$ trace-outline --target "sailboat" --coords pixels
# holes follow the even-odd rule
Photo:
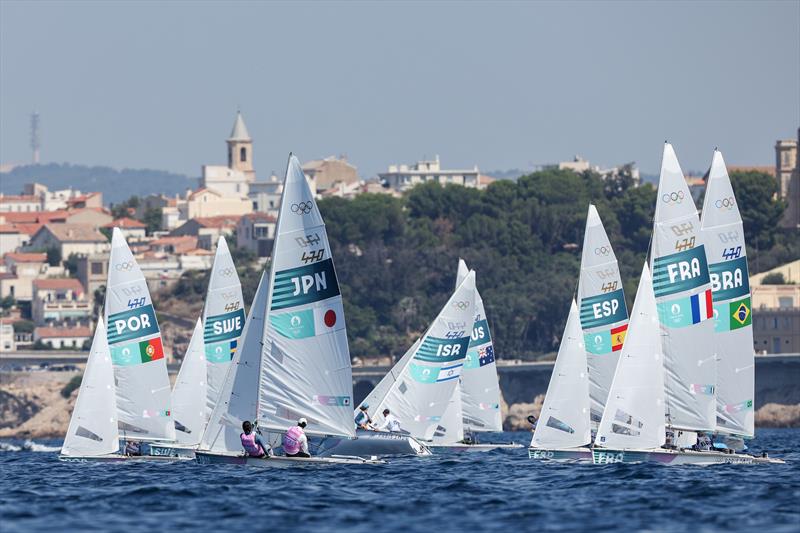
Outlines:
[[[501,397],[493,343],[482,298],[476,288],[475,295],[475,316],[472,325],[470,341],[462,372],[451,397],[449,404],[436,429],[430,446],[435,449],[444,449],[460,452],[481,452],[501,448],[520,448],[522,445],[511,443],[477,443],[477,433],[502,431],[502,418],[500,408]],[[465,279],[469,272],[466,262],[459,258],[457,273],[456,288]]]
[[[609,390],[628,328],[628,314],[617,259],[595,205],[589,204],[583,244],[578,292],[579,326],[582,331],[585,354],[581,359],[588,369],[588,397],[584,397],[583,386],[576,391],[561,385],[564,379],[553,373],[544,404],[559,405],[561,409],[568,405],[579,410],[571,415],[581,419],[581,428],[585,421],[582,417],[588,417],[592,430],[596,429],[603,413]],[[583,434],[555,435],[551,438],[532,439],[529,454],[530,458],[572,462],[577,461],[590,462],[592,457],[590,448],[586,447],[592,440],[585,441]],[[564,350],[565,356],[573,357],[576,342],[566,328],[564,339],[572,344]],[[577,394],[580,398],[566,398]],[[591,406],[586,411],[585,406],[587,402]],[[540,421],[547,422],[543,415]],[[543,428],[545,434],[551,431]]]
[[[529,450],[529,457],[535,459],[543,459],[568,462],[591,462],[591,451],[589,447],[592,441],[590,411],[590,382],[586,351],[578,306],[573,299],[541,413],[532,438]]]
[[[293,464],[364,464],[378,461],[353,457],[287,457],[271,454],[266,459],[245,456],[238,437],[243,420],[254,421],[257,428],[266,433],[273,448],[277,448],[279,437],[302,417],[308,420],[307,435],[320,437],[331,436],[354,438],[351,365],[342,302],[324,223],[297,158],[290,154],[283,190],[269,275],[262,278],[242,334],[243,344],[236,350],[221,391],[195,456],[200,463],[223,463],[262,466],[287,466]]]
[[[230,251],[224,236],[219,237],[203,312],[195,327],[172,392],[172,414],[175,421],[176,443],[150,447],[152,454],[194,456],[193,451],[199,444],[208,419],[216,404],[246,321],[241,285]]]
[[[709,266],[714,311],[715,341],[718,355],[716,396],[717,400],[715,433],[723,436],[729,445],[737,441],[737,452],[743,449],[744,439],[754,438],[754,391],[755,369],[749,277],[743,225],[734,193],[722,155],[719,150],[715,150],[713,156],[705,193],[701,224]]]
[[[65,461],[103,460],[107,461],[122,460],[127,457],[119,453],[119,434],[114,383],[114,372],[104,324],[101,317],[96,327],[88,359],[75,405],[59,458]]]
[[[712,291],[704,243],[699,220],[672,146],[665,144],[657,202],[651,263],[653,271],[651,292],[649,269],[644,269],[637,294],[628,341],[624,345],[598,435],[597,445],[592,452],[595,464],[622,462],[656,462],[664,464],[777,463],[781,460],[741,454],[691,450],[699,431],[711,433],[717,427],[716,368],[718,344],[713,321]],[[656,363],[663,357],[663,364]]]
[[[379,397],[375,394],[370,396],[376,399],[370,404],[375,406],[374,422],[379,425],[383,419],[382,410],[387,409],[399,420],[401,428],[410,435],[427,444],[433,441],[452,399],[462,372],[470,341],[471,329],[475,315],[475,273],[471,270],[458,286],[426,332],[410,351],[392,368],[392,374],[398,377],[391,380],[388,390]]]

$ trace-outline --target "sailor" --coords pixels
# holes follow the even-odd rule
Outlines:
[[[308,446],[308,439],[303,430],[307,425],[307,420],[304,418],[300,418],[296,426],[290,427],[283,437],[283,448],[287,457],[310,457]]]
[[[359,410],[355,417],[355,424],[358,429],[368,430],[372,429],[371,425],[372,421],[367,410],[369,409],[369,404],[365,402],[360,405]]]
[[[531,425],[531,431],[535,431],[537,424],[537,420],[536,416],[532,415],[528,415],[526,419]]]
[[[712,442],[710,438],[703,432],[698,432],[697,439],[697,443],[694,448],[698,451],[707,451],[711,449]]]
[[[141,446],[139,442],[135,441],[127,441],[125,448],[125,455],[130,456],[142,456],[141,450]]]
[[[244,421],[242,425],[243,432],[240,435],[241,444],[248,456],[253,457],[263,457],[268,454],[269,446],[263,441],[262,437],[254,432],[252,424],[250,421]]]
[[[401,432],[400,422],[395,416],[391,414],[389,409],[387,408],[382,411],[384,419],[383,423],[377,428],[378,431]]]

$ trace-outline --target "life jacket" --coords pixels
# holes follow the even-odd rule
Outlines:
[[[300,426],[292,426],[283,437],[283,446],[284,452],[288,455],[293,455],[298,453],[301,448],[300,437],[305,434]]]
[[[249,456],[256,457],[260,457],[265,454],[263,449],[260,444],[255,441],[255,433],[251,432],[250,434],[241,433],[240,436],[241,443],[243,447]]]

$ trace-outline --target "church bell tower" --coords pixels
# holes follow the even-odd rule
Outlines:
[[[239,171],[245,174],[248,182],[255,182],[255,173],[253,165],[253,142],[248,132],[242,116],[241,112],[237,112],[236,119],[232,130],[230,136],[226,141],[228,148],[228,168]]]

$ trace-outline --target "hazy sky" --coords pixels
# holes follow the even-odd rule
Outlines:
[[[404,3],[128,2],[0,2],[0,163],[29,161],[29,113],[36,108],[41,114],[44,162],[67,162],[169,170],[198,176],[201,164],[224,164],[225,144],[238,106],[255,141],[256,173],[283,172],[289,150],[304,160],[345,152],[366,178],[389,165],[438,154],[446,167],[480,166],[484,170],[516,168],[568,159],[576,153],[602,165],[636,160],[643,172],[657,173],[663,139],[672,141],[685,170],[705,170],[717,145],[729,164],[773,164],[775,139],[795,137],[800,121],[800,2],[624,2]]]

